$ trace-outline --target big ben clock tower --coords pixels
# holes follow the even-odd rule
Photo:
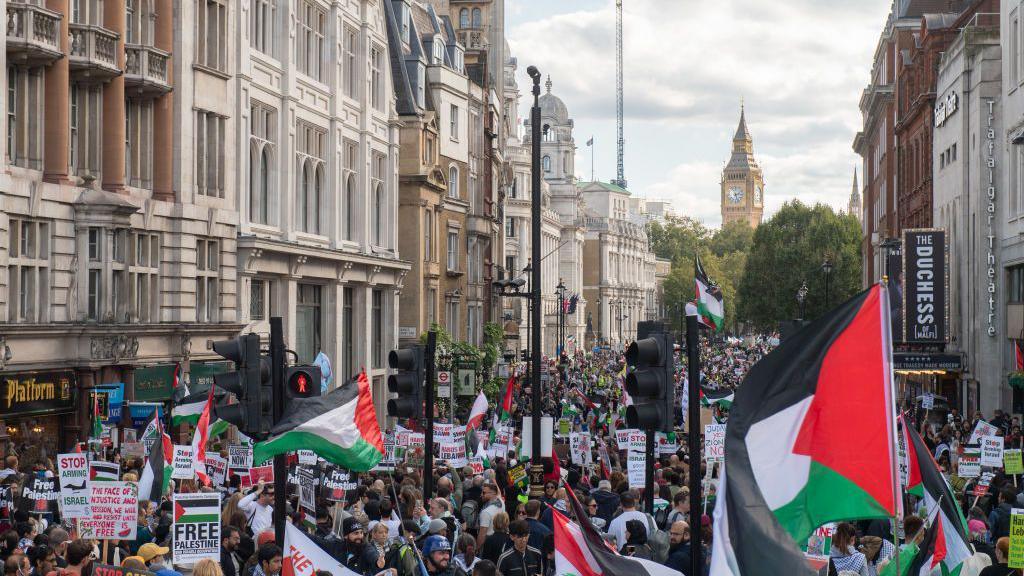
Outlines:
[[[747,221],[752,228],[756,227],[761,223],[764,201],[764,182],[762,172],[753,156],[752,139],[745,122],[745,111],[741,105],[741,115],[736,133],[733,139],[732,153],[729,161],[723,171],[721,181],[721,204],[722,226],[738,220]]]

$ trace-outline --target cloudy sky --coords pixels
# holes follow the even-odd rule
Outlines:
[[[851,146],[860,125],[859,96],[868,80],[872,56],[891,0],[624,0],[625,115],[625,175],[633,194],[672,200],[676,212],[695,217],[712,226],[719,226],[719,176],[729,153],[743,98],[756,156],[765,174],[766,213],[770,214],[788,199],[827,203],[844,210],[850,193],[853,168],[860,163]],[[595,178],[606,181],[615,177],[615,0],[506,0],[507,40],[520,65],[519,83],[524,107],[529,107],[526,67],[532,63],[552,79],[554,92],[563,99],[575,121],[578,177],[589,180],[591,160],[586,140],[595,137]]]

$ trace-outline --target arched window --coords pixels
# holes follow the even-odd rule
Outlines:
[[[545,155],[542,160],[543,170],[545,172],[550,172],[551,170],[551,161],[550,156]]]
[[[470,23],[469,16],[469,12],[467,8],[461,8],[459,15],[459,28],[468,28]]]
[[[280,224],[276,221],[272,223],[269,217],[271,213],[270,201],[274,194],[273,167],[275,148],[273,124],[275,113],[273,109],[254,101],[251,108],[250,121],[249,210],[250,222],[262,224]]]
[[[475,28],[480,28],[482,24],[481,10],[478,8],[472,8],[472,26]]]
[[[382,246],[384,237],[384,209],[384,195],[382,183],[377,182],[374,191],[374,244],[378,246]]]
[[[309,218],[309,222],[311,226],[311,232],[320,234],[320,208],[323,197],[324,170],[323,163],[316,164],[313,174],[313,179],[311,203],[311,208]]]
[[[347,240],[353,240],[354,236],[354,229],[353,231],[356,190],[356,182],[354,174],[350,173],[348,176],[345,188],[345,197],[344,208],[345,212],[343,221],[344,225],[343,238]]]
[[[453,165],[449,168],[448,196],[452,198],[459,198],[459,170],[457,166]]]
[[[307,162],[300,160],[300,166],[297,184],[296,219],[297,228],[301,231],[308,232],[307,221],[307,216],[309,211],[308,196],[308,187],[310,180],[309,167]]]

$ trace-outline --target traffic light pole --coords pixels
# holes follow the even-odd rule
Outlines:
[[[271,375],[273,390],[273,424],[277,424],[283,416],[285,392],[284,388],[285,348],[283,334],[283,325],[281,317],[270,317],[270,341]],[[273,519],[275,535],[275,541],[282,546],[285,540],[287,473],[286,454],[275,455],[273,460],[274,482],[275,493],[274,498]]]
[[[697,315],[686,315],[686,338],[688,378],[688,450],[690,458],[689,469],[691,542],[700,541],[701,513],[701,483],[700,464],[702,457],[700,442],[701,427],[700,422],[700,373],[699,328]],[[691,546],[691,559],[690,574],[702,574],[701,546]]]
[[[543,496],[543,465],[541,459],[541,333],[542,325],[541,313],[542,263],[541,240],[541,206],[542,202],[540,162],[541,142],[541,109],[539,103],[541,74],[535,66],[529,66],[527,71],[532,80],[533,105],[531,111],[531,264],[532,271],[531,294],[532,309],[531,314],[533,330],[531,337],[531,378],[532,414],[531,463],[529,475],[530,487],[530,496],[536,498]]]
[[[433,436],[433,410],[435,401],[434,392],[434,387],[436,376],[436,363],[435,358],[436,350],[437,332],[432,330],[428,332],[427,345],[425,353],[426,375],[426,381],[424,385],[424,404],[423,408],[424,438],[425,449],[424,454],[423,487],[425,501],[429,501],[433,496],[433,447],[434,443]]]
[[[656,432],[653,428],[649,428],[646,432],[646,451],[645,474],[644,509],[649,514],[654,514],[654,469],[656,441]]]

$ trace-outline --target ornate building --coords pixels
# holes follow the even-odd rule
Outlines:
[[[849,200],[848,200],[847,213],[857,218],[860,223],[863,217],[862,210],[861,198],[858,184],[857,171],[855,166],[851,194]]]
[[[741,115],[738,127],[733,139],[732,153],[729,161],[723,170],[721,181],[721,210],[723,226],[735,221],[747,221],[752,228],[758,226],[762,218],[764,202],[764,181],[762,173],[753,155],[752,139],[745,121],[745,112],[741,106]]]

